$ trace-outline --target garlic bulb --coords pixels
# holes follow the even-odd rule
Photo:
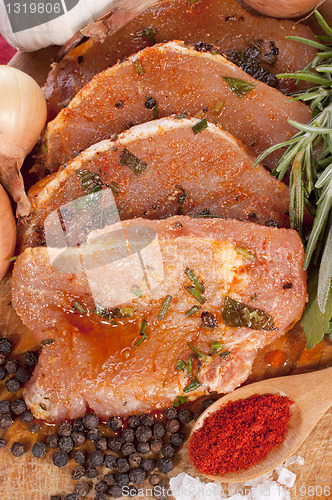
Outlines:
[[[268,16],[280,18],[284,18],[299,17],[304,15],[308,13],[314,9],[314,8],[323,3],[324,0],[319,1],[315,0],[245,0],[245,2],[252,7],[257,11]]]
[[[24,51],[33,51],[53,44],[62,45],[68,41],[76,32],[92,21],[96,19],[108,9],[112,6],[113,0],[37,0],[35,3],[31,2],[19,2],[16,0],[0,0],[0,32],[14,48]]]
[[[0,70],[0,182],[12,196],[17,205],[17,216],[24,217],[28,216],[30,212],[30,202],[25,192],[22,176],[20,170],[25,158],[35,145],[46,122],[47,111],[45,98],[38,84],[28,75],[17,69],[1,65]]]

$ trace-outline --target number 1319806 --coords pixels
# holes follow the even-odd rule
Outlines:
[[[19,3],[17,2],[13,4],[6,4],[6,7],[8,14],[33,14],[37,13],[42,14],[46,13],[49,14],[59,14],[62,12],[61,3],[45,3],[41,2],[35,3]]]

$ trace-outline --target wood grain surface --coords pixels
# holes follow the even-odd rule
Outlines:
[[[38,434],[31,434],[28,424],[22,424],[18,417],[8,432],[0,431],[0,437],[4,437],[8,443],[0,452],[0,497],[5,500],[47,500],[52,495],[58,494],[63,496],[73,492],[76,483],[71,479],[70,473],[76,464],[71,459],[68,465],[60,469],[56,468],[51,461],[51,450],[41,459],[34,458],[31,453],[32,444],[37,440],[44,440],[46,435],[54,433],[54,427],[42,424]],[[302,327],[298,325],[272,345],[259,352],[250,377],[247,383],[261,379],[320,369],[332,365],[332,343],[326,339],[310,351],[307,351]],[[319,422],[298,451],[298,455],[303,456],[305,461],[304,466],[294,465],[289,468],[298,476],[290,492],[292,500],[303,499],[332,498],[332,409],[330,409]],[[10,271],[0,284],[0,330],[1,334],[12,338],[15,346],[13,356],[20,360],[24,351],[37,347],[28,329],[24,327],[10,304]],[[44,82],[53,57],[57,50],[55,46],[30,54],[17,54],[10,64],[32,75],[40,84]],[[184,471],[193,476],[197,476],[204,481],[204,477],[197,473],[188,460],[187,442],[176,455],[175,467],[169,477]],[[10,452],[10,447],[13,441],[20,441],[26,445],[26,452],[21,458],[15,458]],[[332,0],[327,0],[320,9],[327,19],[332,23]],[[0,382],[0,399],[15,399],[5,390],[3,382]],[[144,495],[134,498],[147,499],[151,498],[151,487],[143,484],[143,489],[150,488]],[[91,492],[86,498],[92,499],[95,495],[93,485],[98,479],[91,481]],[[190,434],[191,424],[185,430],[186,436]],[[324,486],[330,489],[329,495],[324,494]],[[232,485],[223,485],[225,492]],[[167,477],[163,484],[167,487]],[[104,469],[99,476],[106,472]]]

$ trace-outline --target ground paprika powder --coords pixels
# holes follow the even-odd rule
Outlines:
[[[203,474],[212,475],[222,475],[227,473],[246,469],[260,461],[274,448],[284,441],[287,431],[287,426],[291,416],[290,408],[293,403],[288,397],[275,394],[266,394],[260,395],[256,394],[244,399],[232,401],[221,407],[211,415],[205,419],[203,426],[192,435],[189,445],[189,453],[190,459],[197,470]]]

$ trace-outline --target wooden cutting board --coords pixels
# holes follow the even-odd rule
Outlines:
[[[0,496],[5,500],[48,500],[53,493],[65,495],[72,492],[76,483],[71,479],[70,474],[76,464],[72,461],[65,467],[59,469],[52,465],[50,451],[41,459],[34,458],[30,451],[34,441],[44,439],[47,434],[52,434],[55,429],[51,426],[42,425],[39,433],[32,435],[28,429],[28,424],[22,424],[18,418],[5,436],[7,444],[0,452]],[[327,339],[310,351],[307,351],[302,327],[298,325],[272,345],[259,352],[250,377],[247,383],[261,379],[320,369],[332,365],[332,343]],[[304,466],[295,465],[289,468],[298,475],[296,481],[290,492],[292,499],[320,499],[332,498],[332,408],[323,417],[298,451],[298,455],[303,456],[305,460]],[[3,336],[11,337],[15,345],[14,357],[18,358],[28,349],[37,348],[28,329],[24,327],[10,304],[10,271],[0,284],[0,330]],[[10,63],[33,76],[40,84],[44,82],[52,60],[59,48],[50,47],[30,54],[18,53]],[[199,475],[188,461],[186,444],[177,455],[175,461],[175,467],[170,477],[184,471],[193,476],[198,476],[203,480],[203,476]],[[14,458],[9,451],[12,441],[22,441],[26,446],[27,451],[21,458]],[[321,7],[322,14],[332,22],[332,0],[328,0]],[[5,399],[9,396],[1,382],[0,399]],[[152,497],[148,492],[139,499],[147,499]],[[87,498],[94,498],[95,493],[93,489]],[[190,432],[190,424],[186,429],[187,436]],[[223,485],[226,492],[228,485]],[[167,480],[163,483],[167,487]]]

